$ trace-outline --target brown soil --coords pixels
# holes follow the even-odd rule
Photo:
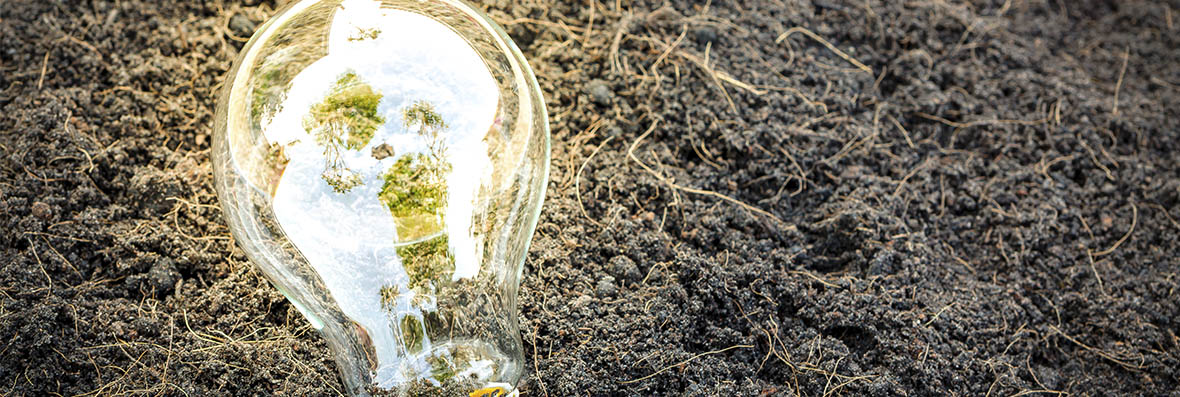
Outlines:
[[[1180,387],[1180,105],[1180,1],[939,1],[767,0],[698,2],[498,0],[484,7],[513,34],[537,72],[550,105],[554,144],[550,192],[529,259],[520,299],[529,371],[522,390],[530,396],[661,395],[1168,395]],[[84,1],[6,0],[0,14],[0,395],[333,395],[341,388],[325,345],[299,314],[251,266],[230,239],[212,189],[208,146],[215,91],[245,37],[277,7],[269,2]]]

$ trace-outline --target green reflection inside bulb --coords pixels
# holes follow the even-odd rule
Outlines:
[[[515,304],[521,267],[543,195],[548,165],[548,134],[544,106],[530,70],[505,35],[478,11],[454,0],[302,0],[269,22],[244,49],[219,108],[214,156],[219,192],[236,239],[251,259],[328,339],[350,392],[363,395],[369,387],[404,391],[412,387],[455,387],[467,391],[516,383],[523,369]]]

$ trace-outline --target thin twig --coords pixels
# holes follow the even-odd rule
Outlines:
[[[543,380],[540,376],[539,366],[537,356],[539,356],[536,345],[536,336],[539,331],[534,325],[532,342],[533,352],[534,370],[537,375],[538,382],[545,396],[549,397],[549,394]]]
[[[892,116],[887,116],[891,121],[902,133],[908,146],[912,149],[916,149],[916,147],[909,135],[908,130],[904,128],[896,118]]]
[[[1131,203],[1133,217],[1131,226],[1124,236],[1114,243],[1110,248],[1093,254],[1096,257],[1107,255],[1113,252],[1126,241],[1127,241],[1134,231],[1137,224],[1137,208],[1134,202]]]
[[[805,28],[801,27],[794,27],[781,34],[775,41],[776,44],[780,43],[794,33],[802,33],[822,44],[837,55],[855,66],[859,69],[872,75],[873,73],[872,69],[841,50],[820,36]]]
[[[1124,79],[1129,60],[1129,47],[1126,47],[1123,57],[1123,62],[1115,88],[1113,109],[1111,114],[1118,117],[1119,111],[1119,95]]]
[[[957,128],[968,128],[982,125],[1003,124],[1014,124],[1030,126],[1038,125],[1046,123],[1051,120],[1051,116],[1038,120],[1025,120],[1003,119],[980,120],[964,123],[951,121],[947,119],[937,116],[921,112],[916,112],[915,115],[926,119],[935,121]]]
[[[596,225],[601,226],[601,224],[588,216],[588,215],[584,208],[580,193],[580,182],[582,173],[592,158],[608,143],[614,138],[614,136],[610,136],[601,143],[586,159],[579,168],[575,176],[574,186],[579,207],[582,214],[584,216],[589,220]]]
[[[42,89],[45,76],[46,76],[48,63],[49,58],[52,51],[52,47],[50,50],[46,52],[44,57],[39,79],[37,86],[38,90]]]
[[[1060,329],[1053,325],[1048,326],[1054,331],[1071,342],[1088,351],[1093,352],[1104,358],[1129,369],[1142,369],[1143,365],[1137,365],[1125,362],[1114,356],[1114,355],[1087,345],[1065,333]]]
[[[731,202],[738,205],[747,210],[769,217],[780,223],[785,223],[782,219],[769,212],[750,205],[726,195],[712,191],[691,188],[679,185],[675,183],[670,179],[656,172],[640,160],[634,154],[635,148],[649,135],[655,130],[659,123],[659,119],[653,123],[649,129],[632,143],[628,151],[628,156],[642,167],[646,171],[657,179],[675,189],[691,193],[711,196]]]
[[[751,348],[755,345],[735,345],[722,349],[699,354],[679,363],[665,367],[649,375],[634,380],[618,382],[621,384],[627,384],[636,383],[653,377],[670,369],[684,365],[694,360],[704,356],[721,353],[738,348]]]

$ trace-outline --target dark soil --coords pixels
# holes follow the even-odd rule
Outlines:
[[[550,105],[554,144],[549,198],[530,253],[520,298],[528,368],[522,391],[529,396],[636,395],[923,395],[1180,395],[1180,364],[1180,1],[941,1],[768,0],[695,2],[499,1],[483,6],[513,34],[537,72]],[[3,0],[0,17],[0,395],[331,395],[342,389],[325,345],[300,315],[251,266],[230,239],[213,193],[209,149],[215,91],[242,42],[277,6],[269,2]]]

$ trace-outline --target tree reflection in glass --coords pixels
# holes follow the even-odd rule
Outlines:
[[[354,395],[380,389],[400,391],[441,388],[465,393],[490,387],[512,388],[522,375],[523,360],[516,315],[516,294],[521,268],[543,196],[548,164],[548,131],[544,105],[532,73],[506,35],[480,13],[462,3],[449,1],[303,0],[294,3],[265,26],[244,49],[219,104],[214,156],[219,193],[236,240],[262,271],[327,338],[347,386]]]

